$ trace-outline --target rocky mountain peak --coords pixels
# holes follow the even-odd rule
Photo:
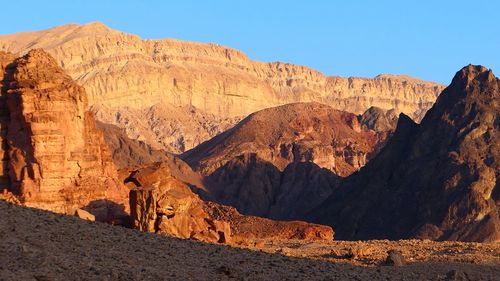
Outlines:
[[[368,239],[414,237],[447,240],[482,241],[500,241],[500,193],[498,189],[500,178],[500,124],[498,116],[500,109],[500,83],[491,70],[481,66],[469,65],[458,71],[450,85],[441,94],[434,105],[425,116],[421,124],[417,124],[401,113],[396,132],[379,154],[357,173],[343,180],[339,187],[317,212],[321,218],[317,221],[337,227],[338,235],[341,239]]]

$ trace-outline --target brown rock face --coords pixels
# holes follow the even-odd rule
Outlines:
[[[349,78],[326,76],[307,67],[278,62],[264,63],[250,60],[240,51],[213,44],[203,44],[169,39],[165,40],[142,40],[136,36],[113,30],[100,23],[92,23],[87,25],[65,25],[42,31],[12,34],[0,37],[0,50],[22,54],[33,48],[43,48],[56,58],[57,62],[79,83],[86,88],[90,103],[101,121],[125,128],[132,139],[142,139],[154,148],[179,153],[189,149],[222,131],[241,117],[265,108],[295,102],[320,102],[341,110],[361,114],[372,105],[418,117],[430,107],[443,87],[435,83],[418,80],[407,76],[381,75],[374,78]],[[185,116],[195,116],[188,129],[176,130],[177,124],[183,122]],[[169,114],[160,112],[169,112],[171,107],[175,107],[184,114]],[[158,105],[160,114],[151,113],[147,109]],[[193,107],[197,114],[189,113]],[[210,120],[211,126],[207,126],[206,120]],[[213,121],[219,122],[215,127]]]
[[[95,121],[92,114],[86,111],[87,101],[84,89],[76,84],[56,63],[50,55],[40,50],[33,50],[26,55],[13,61],[6,67],[3,81],[1,110],[2,114],[3,164],[2,177],[8,189],[20,197],[22,203],[29,206],[65,213],[74,213],[75,209],[84,207],[96,215],[99,220],[106,220],[110,214],[122,211],[124,207],[111,202],[121,202],[126,196],[125,188],[116,181],[117,175],[108,150],[101,134],[95,128]],[[3,53],[2,58],[9,57]]]
[[[217,202],[235,207],[243,214],[268,217],[274,219],[300,219],[329,196],[341,177],[346,176],[364,166],[388,135],[388,132],[362,131],[356,115],[336,110],[328,106],[316,103],[296,103],[263,110],[251,115],[229,130],[185,153],[181,157],[208,178],[207,187],[212,198]]]
[[[317,103],[296,103],[263,110],[252,114],[229,130],[185,153],[181,157],[194,168],[207,176],[234,158],[247,153],[255,153],[260,159],[270,162],[282,172],[289,163],[302,162],[313,162],[321,167],[329,169],[338,175],[345,176],[350,174],[366,164],[378,139],[375,132],[362,131],[356,115],[336,110],[328,106]]]
[[[229,224],[224,222],[211,219],[203,208],[204,202],[184,184],[171,176],[168,166],[164,164],[156,164],[156,165],[135,171],[125,180],[136,187],[130,191],[130,196],[131,216],[133,227],[143,231],[161,233],[182,238],[190,238],[210,242],[229,242],[231,235]]]
[[[222,118],[212,114],[205,113],[191,106],[185,107],[174,106],[168,103],[159,103],[152,106],[141,109],[126,107],[121,107],[116,109],[100,106],[95,106],[90,109],[95,113],[98,120],[111,125],[115,124],[119,128],[124,130],[125,136],[134,141],[141,142],[155,150],[160,150],[167,151],[171,153],[181,153],[193,147],[227,129],[228,129],[241,119],[237,117],[231,118]]]
[[[292,163],[286,167],[284,171],[278,170],[272,163],[262,160],[255,154],[245,154],[235,158],[217,170],[208,177],[208,189],[212,198],[220,203],[232,206],[245,215],[252,215],[284,220],[301,220],[310,211],[323,202],[338,184],[339,178],[329,170],[322,168],[311,162]]]
[[[169,164],[165,163],[157,163],[150,166],[140,168],[131,173],[124,181],[135,187],[130,192],[131,217],[133,226],[140,230],[159,233],[177,237],[194,239],[209,242],[230,243],[251,238],[302,239],[333,239],[333,232],[330,227],[315,225],[302,222],[277,222],[260,218],[242,216],[233,208],[210,202],[204,202],[185,184],[174,177]]]
[[[339,187],[312,215],[319,222],[335,226],[339,239],[363,239],[416,237],[440,240],[454,240],[491,242],[500,241],[500,192],[499,187],[500,171],[500,81],[491,71],[481,66],[468,65],[456,74],[450,86],[445,89],[419,126],[402,114],[396,132],[379,154],[357,173],[344,180]]]

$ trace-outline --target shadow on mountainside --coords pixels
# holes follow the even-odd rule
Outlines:
[[[204,183],[207,187],[212,199],[219,203],[235,207],[241,214],[259,216],[279,220],[299,220],[304,218],[307,213],[322,203],[331,193],[338,184],[340,177],[329,170],[321,167],[312,162],[299,162],[291,163],[282,172],[271,163],[260,158],[254,153],[247,153],[234,158],[205,178]]]

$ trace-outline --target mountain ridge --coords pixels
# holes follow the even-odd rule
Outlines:
[[[175,115],[166,120],[151,119],[147,128],[142,128],[139,132],[113,118],[118,114],[131,114],[129,119],[140,119],[129,112],[122,112],[122,108],[127,107],[143,110],[162,103],[181,108],[193,107],[203,115],[212,115],[220,119],[239,119],[253,112],[266,108],[296,102],[318,102],[329,105],[337,109],[360,114],[371,106],[376,106],[386,110],[394,109],[396,113],[403,112],[418,120],[431,105],[444,86],[432,82],[410,79],[405,76],[383,75],[373,78],[363,78],[326,76],[313,69],[303,66],[280,62],[268,63],[250,60],[243,52],[215,44],[191,42],[173,39],[156,40],[152,39],[143,40],[138,36],[111,29],[102,24],[60,26],[42,31],[0,36],[0,50],[21,54],[33,48],[42,48],[51,54],[73,79],[86,88],[89,99],[89,105],[97,111],[106,111],[108,117],[99,121],[125,128],[129,138],[136,139],[154,130],[153,126],[168,127]],[[165,138],[174,132],[170,130],[160,136],[148,137],[144,141],[153,147],[180,154],[222,131],[226,126],[220,126],[218,130],[211,132],[200,126],[192,132],[185,132],[168,143],[158,143],[155,138]],[[179,144],[183,138],[198,140],[183,146]]]
[[[400,115],[397,128],[393,136],[379,154],[358,172],[343,180],[340,185],[321,206],[311,213],[314,221],[336,226],[339,239],[400,239],[404,237],[416,237],[421,239],[496,242],[500,240],[500,194],[499,190],[500,174],[500,119],[498,115],[500,111],[500,81],[491,70],[481,66],[468,65],[457,72],[451,84],[443,92],[421,122],[417,124],[404,114]]]

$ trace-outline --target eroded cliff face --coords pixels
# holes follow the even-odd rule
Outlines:
[[[226,120],[233,125],[241,117],[265,108],[295,102],[320,102],[341,110],[361,114],[372,105],[387,109],[394,109],[396,113],[402,112],[418,118],[430,107],[443,87],[435,83],[418,80],[407,76],[383,75],[372,78],[355,78],[329,77],[307,67],[278,62],[268,63],[250,61],[243,52],[214,44],[195,43],[170,39],[162,40],[143,40],[136,36],[110,29],[99,22],[86,25],[65,25],[42,31],[0,36],[0,49],[21,54],[32,48],[43,48],[55,57],[57,62],[79,83],[86,88],[89,98],[89,104],[108,119],[101,121],[127,128],[127,133],[134,139],[142,137],[148,144],[173,152],[180,153],[193,147],[227,128]],[[176,115],[164,117],[151,115],[144,126],[136,130],[120,121],[119,115],[130,115],[133,119],[144,119],[135,117],[134,110],[141,112],[157,104],[179,107],[183,110],[194,108],[198,111],[196,125],[175,137],[168,134],[154,136],[147,132],[160,128],[168,128],[177,122]],[[223,125],[213,128],[203,126],[203,118],[214,115],[213,121],[220,119]],[[162,137],[170,140],[158,141]]]
[[[93,114],[87,111],[88,106],[84,88],[78,85],[59,67],[54,59],[42,50],[32,50],[23,57],[13,60],[11,56],[2,53],[2,59],[10,59],[10,63],[2,62],[5,69],[3,82],[1,110],[2,114],[3,162],[2,178],[6,184],[2,187],[8,189],[18,196],[24,205],[40,208],[62,213],[73,213],[78,208],[88,208],[101,220],[106,220],[120,212],[124,212],[127,207],[124,203],[127,194],[124,186],[118,183],[116,169],[112,162],[110,153],[100,132],[96,130]]]
[[[3,166],[1,177],[1,199],[29,206],[61,213],[76,214],[81,218],[125,224],[131,217],[132,226],[140,230],[161,233],[181,238],[188,238],[210,242],[230,243],[245,241],[248,237],[283,239],[334,239],[331,227],[298,222],[277,222],[261,218],[242,216],[233,208],[203,201],[191,188],[201,194],[206,191],[204,179],[181,160],[166,153],[158,155],[151,148],[126,138],[121,130],[100,124],[114,150],[115,161],[121,165],[132,164],[136,166],[158,160],[163,162],[118,173],[112,161],[112,155],[105,143],[103,135],[96,127],[93,114],[87,110],[87,99],[84,88],[78,85],[58,66],[53,58],[43,50],[35,49],[16,59],[10,54],[0,53],[0,66],[4,67],[0,107]],[[125,186],[123,182],[130,184],[131,191]],[[265,224],[273,229],[264,229]]]

